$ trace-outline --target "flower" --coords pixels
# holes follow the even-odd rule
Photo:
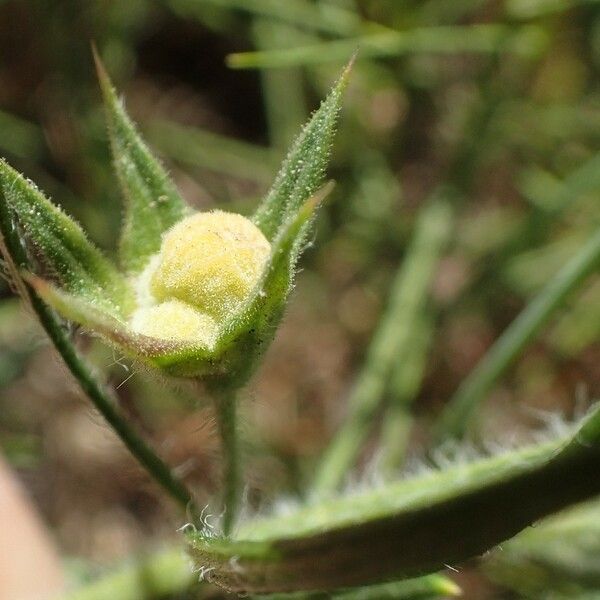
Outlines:
[[[321,187],[349,68],[345,70],[331,92],[295,141],[277,176],[274,185],[251,218],[225,211],[195,212],[186,205],[160,163],[153,156],[125,111],[100,61],[96,58],[116,170],[125,199],[125,218],[119,250],[119,267],[107,259],[88,239],[82,228],[4,161],[0,162],[0,189],[1,195],[0,228],[5,236],[14,227],[27,251],[27,264],[19,264],[4,246],[4,253],[13,278],[26,281],[44,301],[65,318],[79,324],[136,360],[175,376],[245,379],[273,336],[291,289],[297,262],[304,247],[318,206],[331,189],[331,184]]]

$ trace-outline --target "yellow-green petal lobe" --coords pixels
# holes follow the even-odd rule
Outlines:
[[[177,300],[170,300],[153,306],[140,308],[132,315],[130,325],[133,332],[152,337],[177,342],[188,342],[208,348],[213,348],[217,337],[218,328],[214,319],[208,315],[197,310],[188,304]]]
[[[270,244],[259,229],[248,219],[238,214],[219,211],[194,214],[180,221],[165,234],[155,269],[150,282],[151,292],[158,302],[174,299],[184,302],[219,321],[236,311],[250,294],[258,283],[270,253]]]

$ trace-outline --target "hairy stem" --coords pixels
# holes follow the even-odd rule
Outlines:
[[[71,341],[68,334],[54,313],[20,277],[19,272],[30,268],[26,252],[20,241],[18,233],[6,202],[0,200],[0,230],[2,235],[3,249],[11,272],[19,291],[32,308],[44,329],[68,368],[83,391],[128,449],[156,482],[184,509],[193,510],[193,499],[185,485],[174,476],[170,469],[128,423],[118,408],[114,397],[95,377],[91,368],[79,353]]]
[[[228,388],[215,393],[215,403],[218,425],[222,448],[223,478],[223,532],[226,536],[230,535],[236,519],[240,502],[241,474],[239,445],[237,432],[236,405],[236,395],[235,388]]]

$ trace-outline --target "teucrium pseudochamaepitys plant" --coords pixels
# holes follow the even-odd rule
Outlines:
[[[316,209],[331,187],[321,187],[348,69],[296,140],[270,192],[251,218],[220,211],[192,212],[137,133],[100,64],[100,75],[116,169],[127,202],[118,267],[105,258],[79,227],[31,183],[5,163],[0,163],[0,232],[7,270],[16,288],[31,305],[63,358],[85,391],[135,456],[181,505],[189,507],[198,528],[185,528],[191,555],[200,574],[230,590],[248,593],[308,592],[310,598],[329,597],[329,590],[357,586],[357,592],[342,592],[342,598],[421,598],[457,594],[457,586],[440,575],[419,576],[483,552],[547,513],[600,492],[597,467],[600,456],[600,410],[596,411],[560,439],[485,458],[341,498],[334,491],[351,465],[376,409],[399,348],[415,351],[404,332],[407,320],[416,319],[442,246],[449,233],[452,216],[448,197],[434,199],[422,220],[410,252],[412,263],[397,279],[387,318],[383,320],[350,413],[355,415],[329,454],[308,503],[289,514],[248,520],[231,533],[240,496],[235,421],[235,391],[248,379],[280,320]],[[214,398],[224,450],[224,505],[223,534],[214,532],[194,507],[191,494],[126,422],[109,392],[100,384],[77,351],[67,329],[57,315],[80,324],[136,360],[169,376],[203,379]],[[530,311],[516,324],[510,337],[493,369],[484,370],[486,385],[497,376],[573,286],[596,268],[600,255],[600,235],[598,231]],[[149,570],[169,568],[177,584],[187,585],[178,558],[168,554]],[[363,588],[389,579],[391,585]]]
[[[322,183],[350,65],[294,143],[273,186],[253,217],[220,211],[194,212],[182,199],[171,180],[144,143],[118,97],[100,61],[96,55],[115,167],[125,199],[125,217],[119,249],[120,268],[107,259],[87,238],[82,229],[30,182],[4,162],[0,162],[0,186],[3,200],[0,215],[8,271],[17,288],[29,300],[61,354],[90,397],[136,456],[180,503],[189,504],[192,496],[123,420],[74,349],[61,325],[40,298],[66,319],[79,324],[134,359],[173,377],[203,378],[214,395],[225,456],[224,530],[230,531],[238,501],[239,474],[235,426],[235,389],[244,384],[273,336],[291,289],[298,259],[303,250],[317,208],[332,187]]]

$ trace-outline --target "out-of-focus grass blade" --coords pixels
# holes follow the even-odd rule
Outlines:
[[[517,358],[569,295],[591,274],[597,271],[600,264],[600,229],[598,229],[579,252],[564,266],[539,294],[521,313],[501,336],[462,384],[444,409],[437,425],[436,434],[437,442],[447,437],[461,438],[467,432],[477,408],[497,381]]]
[[[427,359],[434,335],[434,320],[432,316],[424,308],[415,319],[412,330],[409,343],[401,359],[397,360],[386,395],[388,403],[382,425],[381,442],[381,465],[384,472],[388,476],[396,474],[404,461],[409,441],[410,432],[413,421],[410,406],[420,389],[427,365]]]
[[[421,312],[440,254],[450,233],[452,214],[449,204],[444,199],[434,199],[419,217],[414,236],[405,259],[399,269],[391,288],[389,304],[379,323],[368,350],[364,366],[358,376],[348,402],[348,416],[326,451],[316,475],[314,489],[317,494],[332,492],[348,474],[359,450],[374,423],[375,415],[383,399],[390,374],[396,362],[401,361],[410,350],[408,346],[412,339],[412,333],[417,317]]]
[[[201,5],[212,5],[221,8],[240,10],[254,15],[276,19],[307,30],[343,36],[356,34],[363,24],[358,14],[332,4],[318,3],[318,4],[300,0],[167,0],[167,3],[180,13],[192,17],[196,14]]]
[[[261,81],[265,108],[269,129],[270,140],[273,147],[283,150],[287,149],[296,135],[298,123],[306,122],[307,112],[305,103],[302,72],[297,68],[265,70],[261,73]],[[310,39],[310,35],[286,24],[263,18],[255,18],[252,27],[252,34],[255,46],[260,50],[267,50],[291,47],[306,42],[306,37]]]
[[[145,125],[144,130],[149,140],[165,155],[181,164],[201,167],[237,177],[265,184],[271,181],[277,166],[275,154],[271,150],[200,129],[183,126],[167,120],[156,120]]]
[[[235,53],[228,56],[227,63],[231,68],[278,68],[346,60],[351,53],[360,48],[360,59],[390,57],[413,53],[493,53],[501,50],[529,57],[537,55],[546,46],[546,35],[540,27],[531,25],[513,29],[505,25],[491,24],[480,24],[469,26],[448,26],[416,28],[404,31],[372,34],[354,38],[327,42],[295,48],[260,52]]]

